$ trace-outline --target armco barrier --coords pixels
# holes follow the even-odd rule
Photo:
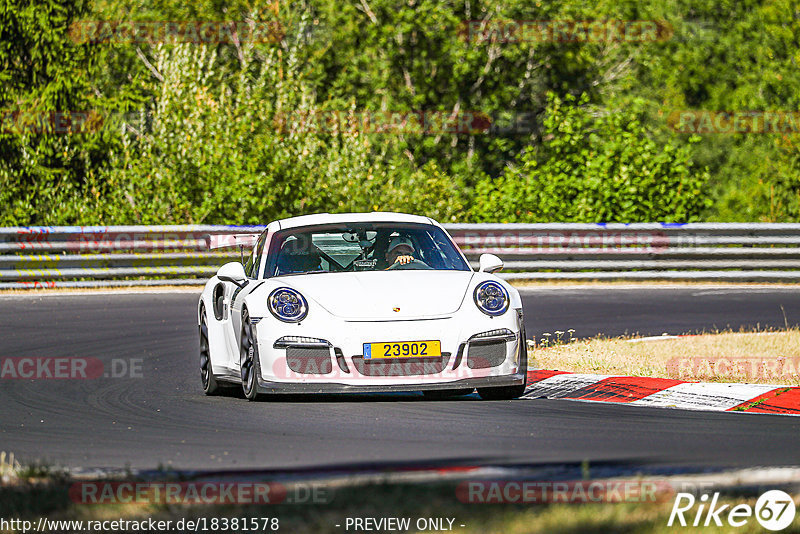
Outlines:
[[[707,223],[571,224],[449,224],[446,228],[475,266],[481,253],[494,253],[506,262],[501,276],[510,279],[570,279],[768,281],[800,281],[800,224],[719,224]],[[199,285],[222,264],[240,258],[239,250],[209,251],[210,236],[261,232],[264,226],[173,225],[169,226],[26,227],[0,228],[0,289],[48,287],[88,287],[150,285]]]

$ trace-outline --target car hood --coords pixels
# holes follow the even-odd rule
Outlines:
[[[314,302],[333,315],[348,320],[397,320],[445,316],[455,313],[461,306],[474,273],[470,271],[422,271],[398,270],[390,271],[339,273],[322,273],[284,277],[286,284],[300,291],[313,307]]]

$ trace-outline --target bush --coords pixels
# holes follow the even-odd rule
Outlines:
[[[458,187],[432,163],[418,170],[407,158],[392,152],[392,142],[382,135],[381,153],[374,148],[370,137],[360,130],[352,114],[328,113],[317,103],[298,61],[300,41],[283,50],[277,46],[242,48],[241,63],[233,72],[220,65],[214,52],[204,46],[180,45],[169,48],[160,46],[153,50],[155,100],[140,124],[127,124],[120,153],[113,156],[98,185],[104,191],[91,211],[117,223],[216,223],[261,224],[283,217],[319,212],[401,210],[453,219],[460,208]]]
[[[510,167],[496,180],[486,179],[477,185],[474,218],[479,221],[528,222],[586,222],[695,221],[707,204],[703,189],[708,179],[708,172],[697,168],[691,161],[689,147],[669,143],[659,144],[651,138],[639,120],[636,106],[618,111],[590,110],[585,97],[579,100],[568,96],[564,99],[549,95],[541,144],[529,146],[517,159],[516,165]]]

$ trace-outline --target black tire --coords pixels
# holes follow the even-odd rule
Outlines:
[[[248,400],[253,401],[258,398],[258,383],[257,378],[258,356],[253,336],[253,330],[250,321],[249,314],[245,308],[242,315],[242,328],[240,344],[240,369],[243,393]]]
[[[423,391],[424,397],[433,400],[450,398],[454,397],[465,396],[471,394],[474,390],[474,388],[461,388],[463,389],[440,390],[433,390]]]
[[[205,395],[215,395],[219,393],[219,386],[214,376],[210,358],[210,351],[208,337],[208,328],[205,307],[201,309],[199,332],[200,340],[200,360],[201,382]]]
[[[521,360],[521,370],[525,378],[522,384],[513,386],[495,387],[477,388],[479,396],[484,400],[510,400],[518,398],[523,395],[527,386],[527,366],[528,360],[526,334],[524,328],[521,330],[521,342],[520,346]]]

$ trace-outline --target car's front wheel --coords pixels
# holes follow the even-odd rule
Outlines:
[[[520,369],[524,377],[523,384],[513,386],[493,387],[477,388],[479,396],[484,400],[510,400],[518,398],[524,394],[527,384],[527,367],[528,359],[525,330],[523,328],[521,332],[520,360],[521,360]]]
[[[210,347],[208,339],[208,329],[206,313],[204,307],[201,311],[199,331],[200,341],[200,358],[201,380],[203,389],[206,395],[216,395],[219,391],[219,386],[213,374],[210,353]]]
[[[240,367],[243,393],[248,400],[256,400],[258,396],[257,372],[258,362],[258,358],[252,326],[250,320],[248,311],[245,309],[242,315],[242,328],[240,346]]]

